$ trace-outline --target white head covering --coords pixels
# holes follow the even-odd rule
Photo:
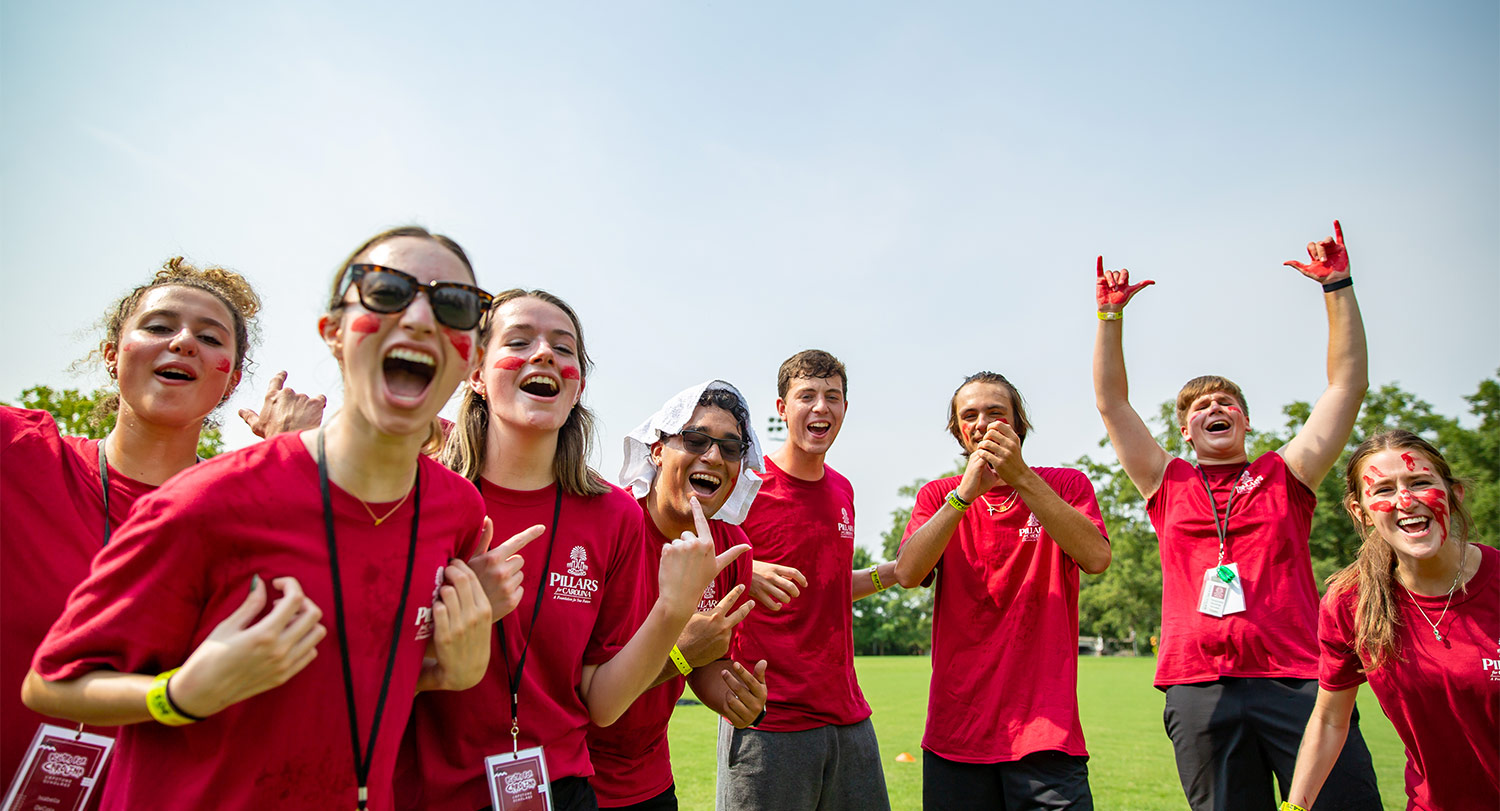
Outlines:
[[[657,412],[627,435],[624,441],[624,461],[620,479],[622,487],[630,490],[638,500],[647,494],[658,472],[651,460],[650,446],[664,437],[676,434],[688,423],[704,391],[713,389],[724,390],[732,394],[746,411],[746,429],[749,446],[733,491],[720,509],[711,518],[737,525],[743,521],[763,481],[755,472],[764,470],[762,448],[748,416],[750,411],[748,402],[736,388],[723,380],[711,380],[688,388],[668,400]]]

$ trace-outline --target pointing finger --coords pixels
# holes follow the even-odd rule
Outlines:
[[[1344,238],[1343,236],[1340,222],[1336,219],[1334,222],[1334,228],[1336,244],[1340,247],[1344,247]]]
[[[693,514],[695,527],[699,538],[706,539],[711,539],[711,530],[700,503],[697,498],[694,496],[690,498],[690,506]]]
[[[270,380],[267,391],[267,397],[273,396],[283,387],[288,375],[287,371],[283,370],[274,375]]]
[[[1097,262],[1097,277],[1102,279],[1105,273],[1103,259],[1102,255],[1099,255]]]
[[[508,558],[517,553],[532,541],[544,533],[545,526],[537,524],[513,536],[500,545],[498,549],[499,556],[503,559]]]
[[[734,604],[745,590],[745,586],[742,584],[736,586],[721,600],[717,603],[712,613],[715,614],[722,614],[728,610],[728,608]]]

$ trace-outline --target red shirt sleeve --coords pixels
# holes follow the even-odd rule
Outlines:
[[[1351,588],[1336,594],[1331,588],[1320,603],[1318,629],[1320,651],[1319,662],[1319,686],[1326,690],[1339,691],[1358,686],[1366,681],[1363,664],[1354,648],[1354,612],[1356,596]]]
[[[1087,475],[1080,471],[1072,469],[1061,469],[1065,471],[1058,490],[1061,498],[1093,522],[1108,543],[1109,535],[1098,504],[1095,490]]]

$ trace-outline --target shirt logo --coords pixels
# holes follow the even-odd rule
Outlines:
[[[444,581],[444,567],[440,566],[436,569],[431,600],[428,605],[418,607],[414,624],[417,629],[414,641],[424,641],[433,635],[433,625],[432,604],[439,600],[440,590]]]
[[[1019,537],[1022,542],[1036,542],[1040,540],[1043,529],[1035,514],[1030,514],[1026,523],[1019,531]]]
[[[598,591],[600,584],[598,578],[590,578],[587,557],[587,550],[582,545],[572,547],[566,575],[549,571],[548,585],[553,599],[563,601],[591,605],[594,593]]]
[[[841,513],[840,520],[836,523],[836,527],[841,537],[849,540],[853,540],[855,536],[855,530],[853,520],[847,507],[841,507]]]
[[[706,613],[710,612],[716,607],[717,601],[717,583],[713,580],[704,591],[697,608],[698,613]]]
[[[1242,472],[1239,480],[1234,489],[1236,494],[1243,495],[1247,495],[1258,487],[1263,481],[1265,477],[1261,475],[1251,478],[1248,470]]]

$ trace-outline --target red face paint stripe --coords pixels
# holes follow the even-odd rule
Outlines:
[[[350,329],[355,332],[368,334],[376,332],[380,329],[381,323],[381,319],[377,316],[368,313],[357,316],[350,324]]]
[[[526,363],[522,358],[510,356],[511,357],[503,357],[495,361],[492,368],[509,371],[514,371],[519,369]]]
[[[231,361],[227,358],[220,358],[216,367],[218,372],[227,374],[231,371],[232,365]]]
[[[1369,510],[1373,512],[1393,512],[1396,506],[1391,502],[1386,500],[1372,501],[1368,506]]]
[[[1416,495],[1416,499],[1426,506],[1433,514],[1439,525],[1442,535],[1444,542],[1448,535],[1448,524],[1449,508],[1447,502],[1446,494],[1435,488],[1433,488]]]
[[[468,361],[472,350],[472,339],[467,332],[458,331],[444,328],[450,342],[464,361]]]
[[[561,369],[561,377],[565,380],[573,380],[581,378],[578,368],[570,366],[563,366]]]

